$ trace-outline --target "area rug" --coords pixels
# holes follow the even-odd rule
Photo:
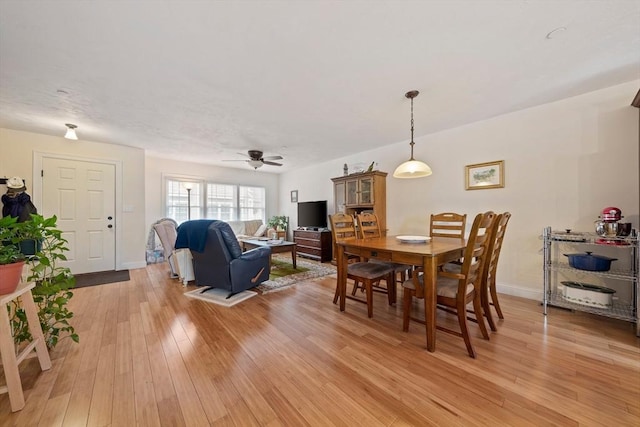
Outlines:
[[[273,256],[273,263],[278,262],[284,264],[288,271],[292,273],[284,276],[273,279],[273,277],[259,285],[255,289],[262,294],[266,294],[287,289],[299,282],[322,277],[336,273],[336,267],[328,263],[320,263],[310,261],[297,257],[297,266],[300,272],[296,272],[290,262],[290,257],[278,254]],[[275,269],[271,271],[275,274]]]
[[[244,291],[227,298],[229,292],[223,289],[213,288],[203,292],[203,288],[197,288],[197,289],[184,293],[185,296],[190,298],[197,299],[223,306],[230,307],[257,295],[257,292],[248,291]]]
[[[87,287],[97,285],[126,281],[130,280],[129,270],[122,270],[118,271],[106,271],[73,275],[76,281],[75,288]]]
[[[294,269],[289,257],[286,259],[290,260],[288,262],[284,260],[280,257],[273,257],[271,264],[271,270],[269,276],[269,280],[275,280],[282,277],[303,272],[307,272],[309,269],[302,266],[297,262],[296,268]]]

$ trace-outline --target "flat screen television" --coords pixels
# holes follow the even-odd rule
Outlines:
[[[327,201],[298,202],[298,214],[297,221],[298,227],[317,228],[327,228]]]

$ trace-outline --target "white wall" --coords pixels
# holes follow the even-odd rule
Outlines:
[[[119,247],[119,268],[144,267],[144,249],[150,224],[164,216],[162,201],[162,173],[234,183],[265,186],[267,190],[267,217],[278,214],[288,215],[294,228],[297,224],[297,205],[290,202],[290,190],[298,190],[298,201],[329,200],[329,212],[333,212],[333,187],[330,178],[342,175],[343,164],[378,162],[378,170],[389,172],[387,180],[387,223],[390,234],[428,234],[428,218],[432,212],[450,211],[468,212],[470,223],[476,213],[490,209],[499,212],[509,210],[513,216],[507,233],[497,279],[500,292],[540,299],[542,286],[541,232],[543,227],[591,231],[601,209],[607,206],[616,206],[622,209],[625,219],[639,229],[639,185],[638,109],[629,105],[640,85],[639,80],[416,139],[415,157],[428,163],[435,173],[430,177],[414,180],[398,180],[391,177],[392,170],[409,156],[408,141],[286,173],[279,176],[251,170],[229,169],[144,156],[142,149],[84,141],[73,142],[60,138],[0,128],[0,176],[22,176],[33,184],[33,151],[121,161],[123,166],[121,181],[122,206],[130,207],[132,212],[118,212],[124,240]],[[464,191],[464,165],[494,160],[505,160],[506,184],[504,189]]]
[[[146,210],[146,229],[148,230],[155,221],[166,216],[164,207],[163,192],[163,176],[167,175],[171,176],[188,178],[196,180],[206,180],[210,182],[261,186],[266,188],[266,220],[272,216],[281,214],[278,210],[279,192],[278,175],[266,173],[251,169],[247,166],[246,170],[244,169],[218,167],[209,165],[175,161],[175,160],[147,156],[146,161],[145,176]]]
[[[117,235],[122,237],[117,243],[116,269],[140,268],[146,266],[144,250],[146,242],[145,221],[145,198],[144,175],[139,172],[145,169],[144,152],[140,149],[118,145],[92,142],[83,140],[73,141],[62,138],[0,128],[0,176],[6,177],[19,176],[27,180],[27,191],[32,197],[37,186],[41,189],[41,181],[37,179],[38,173],[34,174],[33,165],[34,152],[53,154],[61,154],[77,157],[117,161],[122,163],[122,176],[116,176],[117,194],[123,195],[117,206],[126,207],[128,212],[116,212],[116,223],[119,228]]]
[[[300,201],[327,199],[330,213],[334,211],[331,177],[342,176],[343,164],[378,162],[378,170],[387,171],[387,224],[390,234],[428,234],[429,215],[436,212],[449,211],[468,213],[469,227],[476,213],[488,210],[499,212],[509,211],[513,214],[505,239],[497,277],[499,292],[539,299],[542,294],[542,242],[539,237],[545,225],[560,229],[568,228],[584,231],[594,231],[594,223],[603,207],[616,206],[622,209],[626,221],[639,228],[639,148],[638,109],[629,106],[639,88],[640,81],[634,81],[602,90],[498,117],[416,139],[415,157],[429,164],[433,170],[433,176],[412,180],[401,180],[391,177],[395,167],[410,156],[408,141],[282,174],[280,184],[280,210],[291,217],[293,226],[297,225],[295,205],[290,203],[289,191],[298,189]],[[465,191],[464,165],[494,161],[505,160],[505,188]]]

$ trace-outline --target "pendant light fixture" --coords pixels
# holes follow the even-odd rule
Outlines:
[[[77,126],[73,124],[64,124],[67,128],[66,134],[65,134],[64,138],[74,140],[78,140],[75,130]]]
[[[413,152],[414,146],[415,144],[413,140],[414,134],[413,103],[413,99],[418,96],[419,92],[417,90],[406,92],[405,97],[411,99],[411,140],[410,144],[411,150],[411,156],[409,160],[399,165],[392,175],[396,178],[419,178],[428,176],[432,174],[431,168],[423,162],[414,159]]]

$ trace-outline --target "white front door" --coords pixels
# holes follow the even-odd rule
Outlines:
[[[115,270],[115,165],[88,161],[56,158],[44,156],[42,160],[42,203],[41,214],[46,217],[57,215],[57,227],[63,231],[63,236],[68,242],[69,251],[66,255],[68,260],[62,264],[71,269],[73,274],[111,270]]]

